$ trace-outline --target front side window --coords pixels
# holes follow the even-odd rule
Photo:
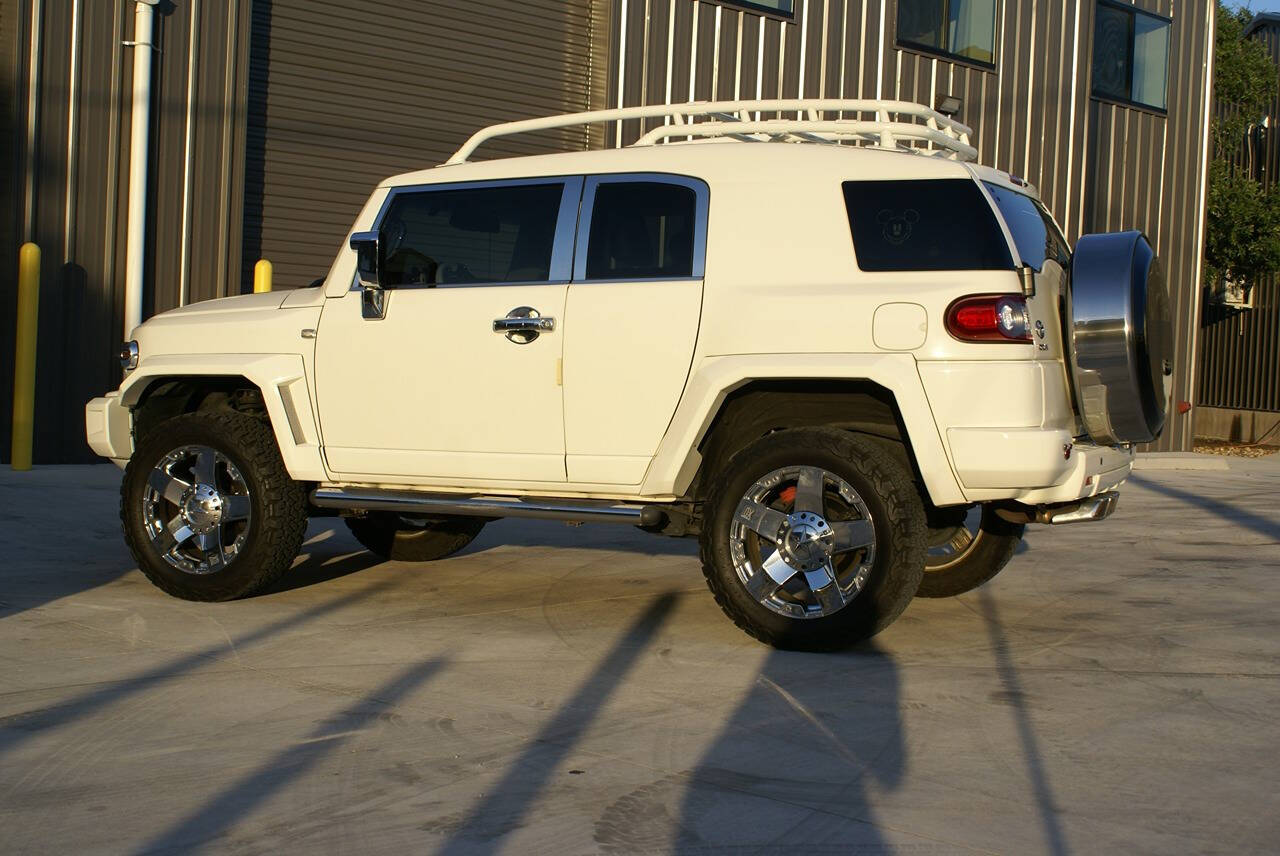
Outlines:
[[[988,181],[985,185],[992,196],[1012,236],[1022,261],[1038,272],[1042,269],[1044,262],[1050,258],[1065,266],[1070,262],[1070,251],[1064,237],[1044,206],[1025,194],[1019,193]]]
[[[994,67],[995,49],[996,0],[898,0],[897,39],[899,44],[970,61]]]
[[[650,181],[616,181],[597,185],[592,208],[584,278],[591,280],[604,280],[687,277],[693,275],[695,240],[697,221],[697,195],[691,187],[679,184]]]
[[[393,286],[547,281],[550,277],[558,214],[564,191],[564,182],[540,184],[402,192],[393,197],[379,227],[382,256],[380,277],[384,285]]]
[[[1014,265],[1005,236],[988,201],[974,181],[966,179],[851,181],[842,184],[858,266],[865,271],[1013,270]]]
[[[1167,108],[1167,84],[1169,41],[1171,25],[1170,20],[1140,11],[1130,6],[1099,0],[1096,10],[1092,69],[1093,95],[1161,110]]]

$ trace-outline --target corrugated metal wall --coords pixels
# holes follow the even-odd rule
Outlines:
[[[1137,8],[1172,17],[1168,115],[1092,100],[1090,86],[1095,0],[1001,2],[997,25],[996,69],[990,70],[896,47],[896,0],[796,0],[795,20],[787,21],[716,3],[691,0],[613,0],[609,104],[619,106],[715,98],[798,97],[898,98],[929,103],[944,92],[965,100],[961,119],[975,128],[982,162],[1019,174],[1037,185],[1073,240],[1083,233],[1138,227],[1150,233],[1169,272],[1175,317],[1175,400],[1192,400],[1200,302],[1198,283],[1203,232],[1202,200],[1207,72],[1214,20],[1211,0],[1173,4],[1170,0],[1141,0]],[[1175,416],[1157,448],[1190,448],[1191,414]],[[641,133],[641,122],[631,122],[614,129],[610,142],[626,144]]]
[[[1204,313],[1203,342],[1199,363],[1198,405],[1241,410],[1280,411],[1280,277],[1271,276],[1256,284],[1253,290],[1253,308],[1244,312],[1210,305]],[[1267,186],[1275,187],[1280,178],[1280,93],[1279,89],[1270,109],[1270,128],[1257,129],[1236,160]],[[1249,36],[1266,44],[1275,62],[1280,63],[1280,22],[1266,22]]]
[[[129,150],[128,137],[133,48],[121,44],[132,39],[134,3],[129,0],[3,0],[5,34],[14,33],[15,61],[6,63],[5,87],[15,95],[6,101],[22,120],[8,188],[13,188],[16,222],[5,233],[38,242],[43,255],[37,372],[35,461],[43,463],[96,460],[83,441],[83,402],[119,383],[116,355],[122,337],[125,213]],[[176,305],[182,274],[183,232],[193,235],[186,258],[192,298],[225,294],[225,273],[232,263],[239,267],[238,166],[225,158],[227,137],[243,124],[243,88],[235,73],[247,60],[247,42],[237,3],[187,1],[157,15],[158,52],[155,58],[146,313]],[[192,14],[196,12],[196,97],[191,106],[193,149],[191,193],[183,206],[188,107],[186,96],[188,45]],[[10,377],[0,385],[0,456],[8,460],[11,411]],[[15,305],[12,244],[5,240],[5,275],[0,277],[0,307]],[[0,334],[0,353],[13,354],[12,310],[6,310]],[[26,116],[34,92],[37,124],[34,146],[26,146]],[[26,223],[24,193],[28,174],[32,181],[31,219]],[[39,63],[33,79],[28,67],[33,43],[39,45]]]
[[[19,19],[21,8],[20,0],[0,0],[0,366],[11,367],[14,342],[14,328],[17,249],[22,239],[19,229],[22,184],[18,167],[20,89],[22,77],[19,67],[22,55],[20,38],[24,27]],[[0,370],[0,447],[0,460],[7,461],[11,445],[11,412],[13,370]]]
[[[253,265],[260,256],[272,260],[278,287],[297,287],[325,274],[357,211],[378,182],[389,175],[442,163],[473,131],[495,122],[590,109],[592,101],[593,16],[591,0],[499,0],[462,4],[438,0],[401,5],[378,0],[254,0],[244,232],[243,279],[250,283]],[[586,131],[573,130],[500,142],[480,154],[513,154],[584,148],[590,140]]]

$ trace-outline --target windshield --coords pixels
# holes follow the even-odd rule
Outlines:
[[[1053,259],[1065,267],[1070,261],[1070,250],[1064,237],[1043,205],[1030,197],[989,182],[984,182],[1008,227],[1022,261],[1039,273],[1046,259]]]

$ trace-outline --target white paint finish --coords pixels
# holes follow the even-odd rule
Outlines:
[[[326,302],[316,338],[316,385],[327,459],[335,473],[563,481],[564,431],[561,388],[556,382],[557,362],[562,355],[566,284],[445,288],[405,288],[388,291],[386,318],[379,320],[363,319],[359,291]],[[522,305],[558,320],[556,329],[523,346],[492,330],[492,323]]]
[[[575,283],[569,288],[564,327],[564,433],[569,481],[637,485],[645,472],[642,466],[637,474],[635,460],[642,457],[646,464],[656,451],[684,390],[697,337],[702,298],[702,281]]]
[[[923,361],[919,362],[919,374],[938,425],[947,428],[1041,428],[1044,420],[1045,387],[1042,364],[1030,359],[1035,349],[1026,345],[995,345],[1010,352],[1007,361],[992,360],[977,362],[948,361],[944,362]],[[1025,354],[1026,359],[1017,360],[1015,348]]]
[[[928,316],[924,307],[917,303],[887,303],[876,308],[873,323],[873,340],[876,347],[890,351],[910,351],[922,347],[926,341],[928,330]]]
[[[1072,446],[1072,435],[1066,430],[968,428],[949,428],[947,435],[956,471],[964,488],[1007,489],[1020,490],[1052,487],[1065,481],[1073,468],[1069,457],[1064,451]]]
[[[707,358],[697,362],[677,412],[641,488],[640,495],[679,493],[685,489],[694,475],[698,461],[697,446],[728,393],[753,379],[788,378],[862,378],[878,384],[893,394],[910,436],[911,444],[931,498],[937,504],[954,504],[966,501],[952,471],[917,374],[914,360],[908,355],[870,354],[790,354],[766,353]]]

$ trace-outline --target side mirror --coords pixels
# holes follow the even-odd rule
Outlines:
[[[357,277],[362,290],[362,316],[367,319],[383,319],[386,313],[386,294],[380,283],[381,249],[378,232],[353,233],[349,244],[357,255]]]
[[[379,233],[375,231],[354,233],[350,240],[350,247],[357,252],[357,276],[362,287],[369,288],[380,288],[379,276],[381,256]]]

